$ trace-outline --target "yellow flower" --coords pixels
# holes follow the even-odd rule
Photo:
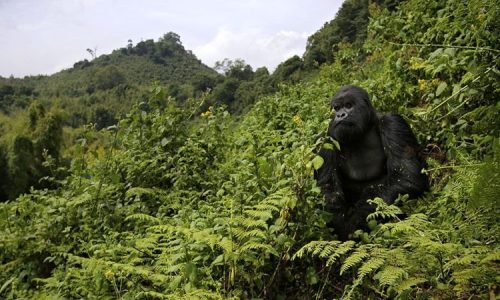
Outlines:
[[[200,116],[205,118],[206,117],[210,117],[208,116],[212,115],[213,108],[214,107],[210,106],[207,111],[201,114]]]
[[[301,120],[300,116],[296,115],[293,117],[293,121],[296,125],[301,126],[303,123],[302,118]]]
[[[413,70],[423,69],[426,68],[427,64],[426,61],[420,58],[414,57],[413,56],[410,60],[410,69]]]
[[[109,270],[105,272],[105,276],[107,280],[108,279],[110,281],[114,280],[114,278],[115,274],[110,270]]]
[[[478,20],[482,23],[484,22],[487,16],[485,13],[481,12],[477,17]]]
[[[426,89],[427,85],[427,81],[423,79],[418,79],[418,83],[419,89],[420,91],[424,91]]]

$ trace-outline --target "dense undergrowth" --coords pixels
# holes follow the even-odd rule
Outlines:
[[[307,299],[337,298],[354,299],[471,299],[495,298],[499,273],[499,222],[500,175],[498,50],[499,8],[496,1],[411,1],[403,2],[398,10],[391,12],[370,5],[371,20],[366,41],[361,50],[341,43],[334,64],[322,67],[317,77],[303,83],[282,86],[276,94],[262,98],[244,115],[234,118],[221,107],[212,107],[200,114],[204,96],[180,108],[157,85],[153,88],[149,100],[136,105],[119,124],[99,133],[107,136],[101,148],[88,147],[97,133],[89,127],[82,135],[67,178],[50,178],[58,188],[53,190],[35,190],[11,202],[0,204],[0,296],[6,298],[69,299],[208,299],[232,298]],[[432,189],[423,199],[411,200],[401,197],[397,206],[388,206],[377,198],[373,200],[379,209],[369,216],[372,232],[358,232],[356,241],[339,242],[325,225],[330,218],[312,175],[318,163],[314,153],[322,145],[329,114],[328,99],[342,84],[353,83],[367,88],[377,109],[401,113],[412,126],[422,144],[426,146]],[[392,222],[377,223],[381,217]],[[408,216],[399,220],[401,210]]]

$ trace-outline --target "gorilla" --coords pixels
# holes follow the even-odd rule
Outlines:
[[[331,100],[332,115],[327,134],[339,143],[341,150],[331,150],[323,148],[318,152],[325,162],[315,173],[315,178],[327,202],[327,208],[333,215],[333,219],[329,226],[333,227],[340,240],[347,240],[356,229],[367,229],[366,216],[375,210],[366,200],[381,197],[387,204],[392,204],[400,194],[407,194],[412,198],[417,198],[429,189],[428,177],[420,171],[425,167],[425,162],[419,157],[419,146],[415,136],[408,125],[401,116],[394,114],[386,114],[378,113],[372,105],[367,92],[360,87],[349,85],[341,88]]]

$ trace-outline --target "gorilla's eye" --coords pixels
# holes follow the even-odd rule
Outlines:
[[[336,112],[337,111],[340,109],[340,106],[338,105],[334,105],[333,108]]]
[[[345,107],[348,109],[350,109],[352,106],[353,105],[349,102],[345,104]]]

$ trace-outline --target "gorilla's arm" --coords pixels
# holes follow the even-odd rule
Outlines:
[[[318,154],[323,158],[324,162],[321,168],[314,173],[315,178],[320,189],[326,200],[326,210],[330,212],[332,215],[329,225],[333,227],[338,235],[343,240],[347,239],[346,222],[345,217],[346,207],[343,190],[340,181],[340,175],[338,171],[338,164],[336,164],[336,159],[334,150],[331,150],[322,148]]]
[[[323,158],[324,162],[320,169],[315,172],[315,179],[317,180],[317,184],[320,188],[327,201],[327,205],[334,205],[339,204],[343,202],[343,192],[341,187],[339,183],[339,177],[337,168],[335,162],[335,154],[333,150],[323,148],[319,151],[319,155]]]
[[[427,177],[421,172],[425,165],[418,156],[419,148],[417,141],[411,129],[401,116],[393,114],[382,115],[379,120],[380,132],[383,146],[387,159],[387,175],[380,185],[378,185],[379,193],[374,193],[380,195],[386,202],[391,203],[397,198],[398,194],[409,194],[412,199],[420,196],[429,189]]]

